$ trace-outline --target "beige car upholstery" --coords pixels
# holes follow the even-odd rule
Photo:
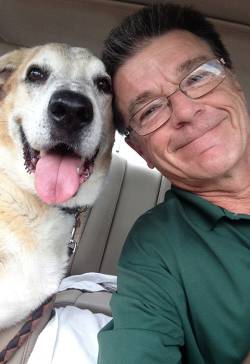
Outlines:
[[[139,3],[150,3],[158,1],[146,0],[136,0],[137,5],[133,5],[133,0],[126,1],[110,0],[45,0],[41,1],[25,0],[0,0],[0,55],[5,52],[17,46],[31,46],[55,41],[68,43],[79,46],[86,46],[99,55],[102,48],[102,44],[111,28],[117,24],[124,17],[140,7]],[[235,66],[246,89],[250,91],[250,80],[248,76],[250,61],[249,57],[250,51],[250,8],[248,0],[233,1],[223,0],[175,0],[174,3],[187,4],[192,4],[209,16],[221,33],[225,43],[231,51]]]
[[[164,192],[169,186],[168,182],[160,176],[158,172],[150,170],[133,155],[131,161],[127,160],[128,150],[120,141],[114,149],[112,163],[107,183],[98,200],[89,213],[86,224],[82,232],[78,249],[72,265],[71,274],[79,274],[84,272],[93,271],[115,274],[117,261],[123,244],[128,232],[138,215],[150,208],[163,199]],[[102,43],[111,28],[118,23],[122,18],[142,6],[132,4],[132,1],[123,2],[119,1],[91,0],[45,0],[41,1],[23,0],[0,0],[0,55],[14,48],[22,46],[31,46],[48,42],[64,42],[89,48],[98,55],[101,53]],[[249,96],[250,93],[250,11],[249,0],[242,0],[238,2],[233,2],[213,0],[205,1],[195,0],[189,2],[205,12],[212,20],[222,35],[224,41],[231,51],[236,70]],[[107,312],[108,294],[92,296],[78,292],[66,292],[66,294],[60,294],[57,300],[57,305],[70,303]],[[188,3],[184,0],[180,1],[174,3]]]

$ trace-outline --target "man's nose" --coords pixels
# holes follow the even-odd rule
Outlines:
[[[204,107],[204,105],[198,100],[192,99],[184,94],[181,90],[179,90],[172,95],[171,95],[170,99],[172,110],[172,114],[170,120],[173,123],[174,127],[178,128],[182,127],[187,124],[190,123],[194,122],[196,117],[201,113]]]

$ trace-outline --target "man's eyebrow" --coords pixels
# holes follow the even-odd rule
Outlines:
[[[182,63],[177,66],[177,72],[180,73],[187,72],[185,73],[191,72],[197,65],[197,67],[204,62],[205,62],[209,59],[208,58],[207,56],[197,56],[197,57],[190,59],[189,59]]]
[[[130,119],[138,109],[138,107],[142,106],[146,103],[154,99],[156,97],[151,92],[147,91],[143,92],[143,93],[138,95],[130,104],[128,109],[129,117]]]

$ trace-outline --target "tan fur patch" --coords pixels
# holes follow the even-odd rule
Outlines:
[[[3,120],[0,120],[0,136],[1,144],[8,148],[9,149],[14,151],[15,149],[13,142],[10,137],[7,130],[7,122]],[[0,106],[1,108],[1,104]]]
[[[10,74],[6,81],[1,88],[0,109],[0,133],[1,143],[8,148],[13,151],[15,151],[15,148],[11,139],[8,133],[7,126],[7,120],[8,116],[13,108],[14,103],[15,99],[15,89],[18,83],[18,80],[26,65],[32,58],[38,49],[36,48],[32,49],[21,49],[17,51],[12,52],[8,58],[6,55],[6,64],[10,64],[14,69]],[[19,124],[22,124],[22,119],[19,118],[15,121]],[[0,68],[5,66],[0,61]]]
[[[11,83],[7,82],[8,83],[3,86],[3,92],[5,96],[1,101],[0,99],[0,134],[1,144],[12,150],[14,150],[15,149],[12,141],[8,133],[7,124],[7,118],[13,106],[13,101],[11,100],[6,101],[6,96],[9,92],[13,86],[11,86]]]
[[[49,207],[41,202],[37,197],[26,192],[20,189],[1,173],[0,175],[1,180],[0,197],[0,211],[1,221],[21,240],[26,247],[30,248],[35,247],[36,243],[33,233],[32,234],[33,227],[37,225]]]

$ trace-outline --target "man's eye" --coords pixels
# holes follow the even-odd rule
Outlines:
[[[139,113],[141,115],[138,115],[141,123],[150,119],[156,115],[158,111],[162,108],[162,104],[160,103],[156,103],[158,104],[153,104],[144,109]]]
[[[189,76],[185,81],[185,86],[187,87],[191,87],[196,85],[206,83],[210,78],[210,73],[208,72],[201,72],[203,73],[194,74]]]

